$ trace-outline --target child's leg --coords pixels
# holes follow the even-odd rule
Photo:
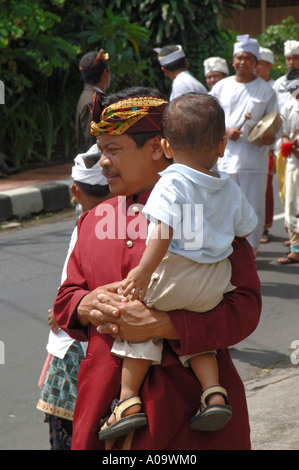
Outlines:
[[[193,371],[201,384],[203,390],[215,385],[219,385],[218,367],[215,353],[211,352],[212,353],[206,353],[200,354],[189,359],[189,362]],[[213,394],[209,399],[208,405],[221,404],[225,404],[224,398],[219,394]]]
[[[152,362],[148,360],[125,357],[123,360],[122,372],[121,385],[121,390],[119,400],[120,401],[130,397],[139,395],[139,390],[144,379],[147,373],[151,363]],[[140,412],[142,406],[138,405],[134,405],[129,408],[125,411],[124,416],[128,416]],[[115,421],[115,416],[112,414],[109,418],[108,422],[111,424]]]

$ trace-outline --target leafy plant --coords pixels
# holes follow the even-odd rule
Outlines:
[[[92,49],[97,50],[102,47],[109,51],[112,74],[111,91],[134,85],[153,85],[168,94],[171,85],[162,75],[153,47],[169,44],[182,44],[186,50],[191,72],[203,81],[203,60],[210,55],[230,55],[231,35],[221,27],[221,16],[230,14],[232,8],[240,8],[245,0],[170,0],[166,1],[152,0],[78,0],[1,0],[0,33],[0,59],[1,79],[5,85],[5,104],[0,107],[0,150],[13,157],[18,164],[45,164],[66,159],[73,159],[76,151],[75,118],[77,102],[82,89],[82,80],[78,68],[79,57]]]
[[[149,40],[148,32],[145,27],[140,26],[135,22],[131,22],[128,17],[123,11],[116,15],[108,7],[105,11],[99,10],[93,12],[86,18],[90,20],[89,26],[82,32],[78,34],[78,37],[85,40],[88,46],[99,47],[99,44],[108,52],[111,59],[109,63],[112,73],[112,84],[111,89],[118,89],[127,86],[131,86],[139,84],[148,79],[144,73],[145,65],[145,61],[140,55],[140,46],[145,45]]]
[[[299,36],[299,23],[296,23],[295,18],[290,16],[285,19],[280,24],[268,26],[263,33],[257,38],[262,46],[268,48],[273,51],[275,59],[275,63],[271,74],[274,79],[286,73],[287,69],[285,64],[284,49],[284,43],[288,40],[298,40]]]

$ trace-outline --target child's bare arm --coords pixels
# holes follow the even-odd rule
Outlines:
[[[152,274],[163,258],[168,248],[173,232],[172,228],[165,224],[159,221],[155,227],[148,241],[148,243],[138,266],[130,271],[126,279],[121,284],[123,291],[123,295],[127,296],[134,288],[135,290],[132,296],[133,301],[135,299],[143,300]]]

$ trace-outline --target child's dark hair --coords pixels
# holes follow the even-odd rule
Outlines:
[[[173,149],[178,151],[203,149],[210,150],[214,149],[224,136],[225,132],[225,118],[224,111],[219,102],[216,98],[208,94],[200,94],[190,93],[181,96],[175,99],[166,107],[163,117],[163,127],[164,135]]]
[[[90,196],[99,198],[104,197],[109,195],[110,189],[109,190],[109,185],[92,185],[92,184],[75,181],[75,182],[82,190],[85,194]]]

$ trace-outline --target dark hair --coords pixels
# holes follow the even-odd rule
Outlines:
[[[166,100],[168,99],[160,91],[155,88],[145,87],[134,87],[130,88],[127,88],[120,91],[104,96],[102,104],[103,109],[114,103],[126,98],[133,97],[138,97],[149,96]],[[152,138],[158,135],[163,136],[163,131],[157,131],[157,132],[129,134],[127,135],[134,140],[138,148],[142,148],[147,141]]]
[[[99,198],[107,196],[110,192],[109,185],[93,185],[86,183],[75,181],[75,182],[81,189],[84,193],[90,196]]]
[[[183,57],[169,64],[163,66],[166,70],[171,71],[179,70],[187,68],[186,67],[186,62],[185,57]],[[159,52],[159,56],[163,57],[168,55],[178,50],[179,49],[177,45],[170,45],[168,46],[164,46]]]
[[[92,67],[97,57],[98,53],[98,51],[91,51],[83,56],[80,60],[79,65],[79,67],[81,67],[83,71],[82,75],[85,83],[94,85],[98,83],[101,79],[103,72],[108,66],[107,62],[103,61],[101,64],[101,70],[96,72],[87,78],[84,74],[84,70],[92,69]]]
[[[181,151],[186,149],[195,151],[200,148],[209,150],[214,149],[223,137],[225,133],[225,118],[224,111],[219,102],[216,98],[208,94],[200,94],[190,93],[181,96],[175,99],[166,107],[163,117],[163,125],[165,138],[168,140],[173,150]]]

